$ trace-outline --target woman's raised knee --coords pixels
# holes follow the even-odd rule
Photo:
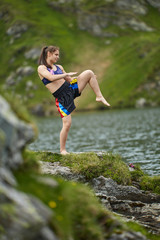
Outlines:
[[[90,77],[93,77],[94,76],[94,72],[91,70],[86,70],[86,74]]]

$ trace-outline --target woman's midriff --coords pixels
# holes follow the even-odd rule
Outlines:
[[[63,85],[65,81],[64,79],[58,79],[60,80],[53,81],[53,82],[46,85],[46,86],[51,93],[53,93]]]

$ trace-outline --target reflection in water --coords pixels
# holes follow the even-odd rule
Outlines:
[[[84,113],[79,113],[72,116],[72,126],[68,137],[67,146],[67,150],[70,152],[103,151],[119,153],[127,163],[139,163],[146,172],[151,175],[156,175],[160,174],[160,108],[155,108],[153,109],[140,109],[118,110],[113,110],[100,112]],[[61,129],[61,119],[58,117],[48,118],[38,119],[39,135],[38,139],[28,147],[32,150],[47,150],[55,152],[59,152],[59,133]]]

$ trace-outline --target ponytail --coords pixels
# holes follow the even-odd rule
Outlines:
[[[59,50],[59,47],[53,46],[48,46],[50,47],[46,46],[42,48],[41,53],[41,54],[38,61],[38,65],[44,65],[49,68],[51,68],[51,66],[47,63],[46,59],[47,57],[47,53],[50,52],[52,53],[56,51],[57,50]]]

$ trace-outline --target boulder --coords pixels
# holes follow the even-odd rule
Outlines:
[[[28,50],[30,51],[25,52],[24,57],[25,55],[26,60],[27,59],[37,60],[39,58],[41,51],[41,49],[39,48],[34,48],[32,49]]]
[[[3,137],[3,146],[1,143],[0,152],[0,167],[15,168],[13,169],[18,168],[18,167],[23,161],[21,153],[22,149],[24,148],[26,144],[33,140],[34,136],[34,133],[32,128],[28,123],[28,125],[24,122],[18,119],[14,113],[11,109],[10,106],[5,99],[1,96],[0,97],[0,120],[1,140]]]
[[[37,239],[46,240],[55,240],[57,239],[54,234],[47,226],[47,224],[52,215],[51,210],[45,206],[37,199],[33,197],[27,195],[1,183],[0,186],[0,204],[1,226],[5,230],[1,236],[1,240],[10,239],[15,240],[19,239],[20,240],[24,240],[24,235],[26,240],[31,240]]]
[[[144,15],[148,14],[147,13],[147,9],[145,5],[136,0],[117,0],[116,4],[115,2],[115,6],[116,6],[121,10],[128,10],[132,11],[137,14]]]
[[[49,226],[49,223],[53,214],[50,208],[45,205],[39,200],[32,196],[19,191],[16,189],[17,185],[17,181],[12,173],[13,170],[18,168],[23,162],[22,154],[22,150],[34,137],[34,133],[31,125],[27,124],[18,118],[12,110],[10,106],[4,98],[0,95],[0,239],[3,240],[24,240],[24,238],[28,240],[33,240],[37,239],[46,240],[57,240],[57,238]],[[46,183],[44,184],[52,185],[53,189],[58,184],[50,178],[42,179],[37,180]]]
[[[160,234],[160,195],[145,192],[140,190],[135,187],[131,186],[124,186],[116,184],[112,179],[101,176],[100,177],[93,179],[91,183],[96,193],[96,196],[100,198],[102,202],[109,210],[117,213],[129,219],[136,221],[141,224],[148,228],[152,233],[156,234]]]
[[[160,1],[158,0],[147,0],[148,3],[152,6],[156,8],[160,8]]]
[[[144,108],[147,104],[147,100],[144,98],[139,98],[136,102],[136,106],[135,104],[136,108]]]
[[[33,67],[29,66],[25,66],[23,67],[19,67],[16,71],[16,73],[17,75],[22,77],[31,75],[34,71],[35,71]]]
[[[26,32],[28,29],[28,25],[24,23],[18,23],[14,24],[10,27],[8,29],[6,33],[8,33],[6,34],[15,38],[17,38],[21,37],[22,33]]]

